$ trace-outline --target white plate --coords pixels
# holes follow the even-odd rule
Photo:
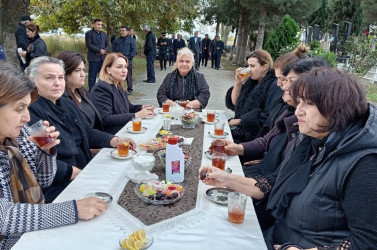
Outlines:
[[[215,132],[208,132],[209,135],[214,138],[221,138],[219,139],[226,138],[229,134],[227,132],[223,132],[225,133],[221,136],[218,136],[213,133]]]
[[[122,157],[118,155],[118,150],[116,149],[114,150],[113,150],[110,152],[111,156],[117,159],[125,160],[128,159],[132,158],[133,156],[137,154],[137,152],[133,150],[129,150],[129,152],[128,156]]]
[[[113,197],[109,194],[104,192],[96,192],[92,193],[89,193],[85,195],[80,198],[81,199],[92,197],[95,197],[103,200],[108,204],[109,204],[113,201]]]
[[[151,116],[149,116],[142,119],[154,119],[155,117],[155,115]]]
[[[209,150],[207,151],[204,152],[204,153],[207,158],[212,159],[212,155]],[[230,156],[226,155],[226,159],[228,159],[228,157]]]
[[[202,118],[202,122],[206,123],[204,124],[209,124],[213,125],[215,122],[219,122],[219,119],[215,119],[215,121],[213,122],[208,122],[206,118]]]
[[[172,134],[172,132],[170,131],[166,131],[169,133],[167,134],[162,134],[159,130],[159,133],[158,134],[162,136],[171,136]]]
[[[160,110],[159,108],[159,113],[164,114],[168,114],[170,112],[163,112],[163,111],[162,107]]]
[[[138,134],[144,133],[148,130],[147,129],[146,127],[142,127],[141,131],[135,131],[134,132],[133,127],[128,127],[127,130],[129,133]]]

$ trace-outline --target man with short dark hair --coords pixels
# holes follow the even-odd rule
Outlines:
[[[132,95],[133,90],[132,69],[132,64],[133,58],[136,54],[137,49],[136,40],[131,37],[129,33],[130,33],[130,28],[126,27],[127,26],[122,26],[120,29],[120,37],[114,41],[114,52],[119,52],[126,56],[128,60],[128,72],[126,80],[127,80],[127,94]]]
[[[162,32],[162,36],[158,39],[157,44],[159,46],[159,50],[158,57],[160,64],[160,68],[161,70],[165,69],[166,71],[166,66],[168,58],[168,40],[166,37],[166,32]]]
[[[23,16],[22,15],[21,20],[15,31],[16,45],[18,50],[19,47],[20,49],[21,47],[22,51],[26,51],[29,44],[29,39],[26,32],[26,27],[33,19],[30,18],[30,16]],[[17,57],[19,61],[21,70],[24,71],[27,65],[26,62],[26,59],[24,59],[25,61],[23,61],[17,50]]]
[[[177,51],[186,46],[184,39],[182,39],[182,35],[180,34],[178,34],[177,37],[173,43],[174,52],[175,58],[177,55]]]
[[[195,69],[198,70],[199,70],[200,64],[200,55],[202,52],[202,46],[201,39],[202,38],[198,37],[198,31],[195,31],[193,37],[191,37],[188,43],[188,48],[194,53],[195,65]]]
[[[105,32],[102,31],[102,19],[95,19],[93,22],[93,29],[86,32],[85,36],[85,40],[88,50],[87,55],[87,59],[89,63],[89,68],[88,79],[89,91],[94,87],[96,80],[97,75],[100,71],[108,49],[109,49],[109,44],[108,39]]]
[[[169,68],[171,65],[172,67],[175,61],[176,61],[176,57],[174,51],[174,44],[175,38],[175,34],[173,31],[172,36],[168,41],[168,50],[169,56],[168,54],[169,60]]]
[[[215,69],[219,70],[220,66],[221,57],[223,52],[224,46],[224,45],[223,41],[221,41],[219,36],[216,36],[214,41],[212,41],[211,52],[211,56],[213,59],[215,63]]]
[[[209,50],[211,41],[208,36],[208,34],[205,34],[205,38],[202,41],[202,52],[201,57],[202,55],[202,59],[201,61],[203,67],[203,64],[206,68],[207,66],[207,65],[209,57]]]
[[[144,32],[146,35],[146,40],[144,46],[144,53],[146,57],[147,63],[147,80],[142,81],[144,82],[150,83],[154,83],[156,82],[155,75],[154,66],[154,62],[156,54],[156,38],[155,36],[148,25],[147,24],[144,28]]]

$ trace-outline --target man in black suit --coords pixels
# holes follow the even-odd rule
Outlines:
[[[211,41],[208,36],[208,34],[205,34],[205,38],[202,41],[202,59],[201,61],[203,67],[203,64],[206,68],[207,66],[208,61],[209,57],[209,50]]]
[[[144,46],[144,53],[146,57],[147,63],[147,80],[142,81],[144,82],[151,83],[155,83],[156,81],[155,79],[154,62],[156,54],[156,38],[155,36],[148,25],[147,24],[144,28],[144,33],[146,34],[146,38]]]
[[[198,70],[199,70],[200,64],[200,55],[202,50],[202,46],[201,39],[202,38],[198,37],[198,31],[195,31],[194,36],[190,38],[189,42],[188,43],[188,48],[191,49],[194,54],[195,62],[195,69]]]
[[[182,48],[186,46],[184,39],[182,39],[182,35],[180,34],[178,34],[177,37],[173,43],[173,47],[175,58],[177,55],[177,51]]]
[[[169,58],[169,67],[173,65],[176,60],[176,58],[174,52],[174,45],[175,37],[175,33],[172,33],[172,37],[168,40],[168,50],[169,56],[168,54]]]
[[[166,37],[166,32],[162,32],[162,36],[159,38],[158,39],[157,44],[159,47],[159,56],[158,56],[160,64],[160,68],[161,70],[165,69],[166,71],[166,66],[168,59],[168,40]]]
[[[223,52],[224,46],[224,42],[220,40],[220,37],[218,36],[216,36],[214,41],[212,42],[211,51],[210,50],[211,56],[215,62],[215,67],[218,71],[220,67],[220,65],[221,57]]]
[[[86,45],[88,49],[87,55],[87,59],[89,63],[88,82],[89,87],[89,91],[94,87],[96,80],[97,75],[100,71],[104,60],[106,55],[105,55],[109,48],[109,44],[108,39],[105,32],[102,31],[102,19],[95,19],[93,22],[93,29],[86,32],[85,39]]]

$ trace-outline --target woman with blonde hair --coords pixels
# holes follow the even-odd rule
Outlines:
[[[195,108],[204,108],[207,106],[210,95],[209,87],[205,79],[204,75],[196,71],[193,66],[195,61],[194,56],[191,50],[187,48],[183,48],[177,52],[177,60],[173,67],[173,71],[166,76],[157,93],[157,99],[161,107],[163,102],[168,102],[171,106],[175,105],[175,100],[190,100],[186,107]]]
[[[123,83],[127,76],[128,70],[127,71],[128,60],[125,56],[119,53],[111,53],[106,56],[101,69],[98,82],[91,91],[90,94],[92,101],[97,108],[102,118],[103,127],[106,132],[114,134],[119,131],[122,127],[134,118],[146,118],[154,115],[154,109],[153,105],[133,105],[128,99]]]

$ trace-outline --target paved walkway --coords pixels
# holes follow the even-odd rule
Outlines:
[[[227,91],[234,83],[234,72],[229,71],[222,69],[218,70],[208,67],[201,67],[199,72],[205,75],[208,84],[209,84],[211,96],[208,104],[206,109],[215,109],[226,110],[229,117],[233,115],[233,111],[226,108],[225,103],[225,95]],[[134,92],[142,94],[138,97],[140,95],[132,96],[131,99],[133,104],[152,104],[158,107],[158,103],[156,97],[157,90],[168,73],[172,71],[170,66],[167,70],[162,71],[161,72],[159,68],[155,67],[156,81],[154,84],[141,82],[146,79],[146,73],[140,75],[134,82]]]

